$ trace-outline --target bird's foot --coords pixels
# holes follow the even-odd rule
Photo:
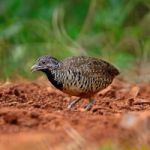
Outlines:
[[[82,99],[80,98],[78,99],[73,101],[69,104],[67,108],[70,109],[71,109]]]
[[[94,99],[88,101],[90,102],[84,106],[85,111],[90,111],[93,105],[94,101]]]
[[[93,105],[93,103],[89,103],[85,105],[84,108],[86,111],[90,111]]]

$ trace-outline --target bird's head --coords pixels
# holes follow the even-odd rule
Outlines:
[[[39,58],[38,58],[37,62],[31,67],[31,71],[34,72],[35,71],[39,71],[46,72],[48,70],[52,70],[58,68],[60,65],[60,61],[53,57],[49,56],[43,56]]]

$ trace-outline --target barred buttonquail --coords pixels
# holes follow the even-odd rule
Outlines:
[[[103,60],[95,58],[83,56],[74,57],[70,57],[62,61],[60,61],[53,57],[49,56],[43,56],[38,59],[36,64],[32,66],[31,70],[34,71],[40,71],[44,72],[47,76],[50,82],[58,89],[73,96],[75,96],[79,97],[79,98],[68,105],[68,108],[72,108],[75,104],[81,100],[81,98],[89,98],[89,102],[85,107],[86,110],[90,110],[94,101],[93,96],[99,91],[105,88],[112,83],[114,77],[118,75],[119,71],[113,66],[107,62]]]

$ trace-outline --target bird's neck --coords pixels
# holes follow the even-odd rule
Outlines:
[[[56,79],[56,77],[57,71],[51,71],[47,69],[47,70],[44,71],[44,72],[46,75],[48,79],[53,85],[55,87],[60,90],[64,89],[63,88],[63,84]]]

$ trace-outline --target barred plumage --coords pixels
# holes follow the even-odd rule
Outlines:
[[[50,82],[57,88],[64,92],[69,94],[73,96],[77,96],[81,98],[90,98],[99,91],[105,88],[112,83],[113,80],[115,76],[119,74],[119,71],[113,66],[107,62],[103,60],[96,58],[81,56],[68,58],[62,61],[57,60],[57,59],[50,56],[43,56],[38,59],[37,64],[32,67],[33,72],[34,71],[40,71],[45,72]]]

